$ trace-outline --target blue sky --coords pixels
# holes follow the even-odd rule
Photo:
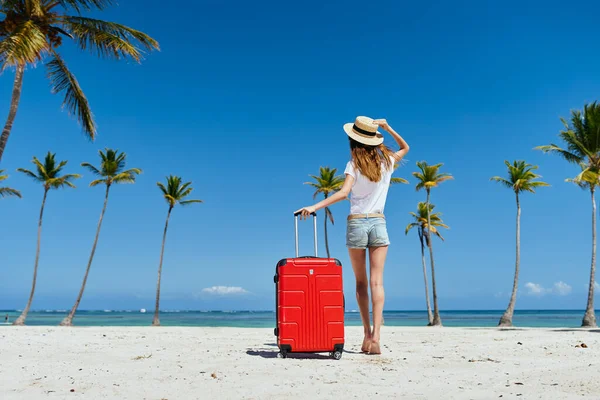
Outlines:
[[[424,297],[417,235],[403,235],[411,212],[425,195],[414,190],[415,161],[442,162],[455,179],[434,190],[431,198],[451,228],[445,233],[446,243],[435,242],[439,299],[441,309],[503,309],[507,304],[514,267],[514,195],[488,179],[505,173],[504,160],[522,159],[541,166],[539,172],[553,186],[522,198],[522,273],[518,308],[583,308],[590,271],[590,195],[563,181],[577,172],[575,167],[531,149],[554,141],[562,126],[558,118],[600,97],[600,77],[596,27],[600,4],[590,1],[502,2],[461,1],[416,3],[343,1],[290,3],[284,2],[199,1],[186,3],[185,8],[165,7],[164,2],[132,0],[101,14],[152,34],[161,44],[162,52],[150,54],[142,65],[98,59],[66,45],[60,50],[86,92],[98,121],[99,135],[94,144],[85,139],[75,121],[60,109],[61,98],[50,94],[43,67],[27,68],[21,105],[1,167],[11,174],[8,184],[23,191],[24,199],[2,199],[0,205],[3,232],[0,244],[0,309],[22,308],[26,302],[33,268],[37,220],[43,189],[14,171],[19,167],[29,167],[32,156],[42,157],[49,149],[70,162],[65,171],[84,174],[76,190],[51,191],[47,202],[35,309],[61,309],[71,307],[81,282],[103,200],[103,189],[87,187],[92,177],[78,165],[84,161],[98,163],[97,150],[108,146],[128,153],[129,166],[144,169],[137,183],[112,190],[97,252],[81,309],[152,308],[160,246],[167,208],[155,183],[172,173],[194,182],[195,196],[206,203],[173,211],[166,247],[162,291],[164,309],[272,309],[274,300],[272,278],[277,260],[294,254],[292,210],[312,203],[312,191],[303,183],[323,165],[343,169],[350,155],[342,125],[360,115],[386,119],[412,146],[405,165],[395,173],[412,183],[391,188],[386,208],[391,245],[385,271],[386,309],[424,309]],[[329,229],[332,256],[342,260],[348,308],[355,308],[354,279],[345,247],[345,218],[350,204],[341,203],[332,207],[337,223]],[[0,110],[8,110],[13,70],[0,76]],[[301,224],[301,251],[311,253],[310,223]],[[244,288],[242,294],[234,289],[202,290],[216,286]],[[324,252],[321,213],[320,244]]]

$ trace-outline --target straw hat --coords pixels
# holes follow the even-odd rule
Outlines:
[[[358,116],[354,123],[347,123],[343,125],[344,130],[349,137],[360,143],[371,146],[377,146],[384,142],[383,135],[379,132],[377,130],[379,126],[373,122],[373,119],[365,116]]]

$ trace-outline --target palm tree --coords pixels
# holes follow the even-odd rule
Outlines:
[[[309,176],[315,180],[315,182],[307,182],[305,183],[316,189],[314,193],[313,198],[317,197],[319,193],[323,193],[324,197],[328,199],[329,195],[340,190],[344,182],[344,178],[339,175],[336,176],[337,168],[321,167],[319,176],[311,175]],[[329,259],[330,253],[328,244],[327,223],[328,217],[332,224],[334,224],[334,219],[331,211],[329,207],[325,207],[324,229],[325,235],[325,241],[327,256]]]
[[[420,242],[422,261],[422,267],[423,271],[426,296],[426,302],[428,317],[428,326],[433,326],[433,317],[431,309],[425,258],[425,242],[428,241],[426,232],[429,229],[428,220],[432,221],[431,222],[431,232],[437,236],[442,240],[445,240],[436,228],[436,227],[440,227],[448,229],[450,228],[442,222],[441,213],[432,213],[432,212],[436,205],[430,204],[428,211],[426,202],[418,202],[417,214],[413,212],[409,213],[413,216],[414,221],[407,226],[405,230],[406,235],[413,228],[417,228],[418,237]],[[430,212],[431,216],[428,218]]]
[[[582,168],[582,172],[572,181],[590,190],[592,205],[592,255],[587,304],[585,313],[582,322],[582,327],[597,327],[594,309],[594,293],[596,261],[596,210],[595,191],[598,184],[598,176],[600,172],[600,104],[594,102],[584,105],[583,113],[578,110],[572,110],[570,123],[563,118],[561,120],[565,129],[560,132],[559,136],[566,145],[566,150],[555,144],[535,147],[545,153],[553,153],[560,156],[568,162],[576,164]]]
[[[48,192],[52,189],[58,189],[66,187],[75,188],[75,185],[70,181],[82,177],[78,174],[70,174],[60,175],[67,161],[56,162],[54,153],[48,152],[43,163],[34,156],[32,162],[36,167],[36,173],[26,169],[19,168],[18,171],[23,173],[37,182],[42,184],[44,191],[39,217],[37,237],[37,244],[32,285],[30,295],[26,306],[19,317],[14,321],[13,325],[24,325],[33,300],[36,284],[41,241],[41,235],[43,215],[46,200]]]
[[[63,104],[71,114],[76,116],[86,135],[93,140],[96,134],[96,125],[87,100],[78,82],[58,52],[64,38],[72,39],[81,50],[88,50],[97,56],[118,59],[131,59],[141,62],[144,51],[158,50],[160,44],[146,34],[123,25],[82,16],[81,12],[103,10],[115,2],[111,0],[8,0],[0,2],[0,12],[5,17],[0,23],[0,71],[12,65],[16,70],[9,114],[0,138],[0,161],[6,146],[17,112],[20,99],[24,73],[27,65],[33,66],[41,62],[45,64],[53,93],[65,92]]]
[[[103,183],[106,187],[104,203],[97,227],[95,238],[80,291],[73,307],[68,315],[60,324],[62,326],[71,326],[77,309],[81,301],[88,277],[94,256],[108,200],[110,188],[114,184],[131,183],[135,183],[136,176],[142,172],[141,169],[135,168],[125,170],[126,162],[126,154],[117,150],[107,149],[104,151],[100,150],[99,153],[101,159],[100,168],[95,167],[89,163],[84,162],[81,165],[86,168],[94,175],[100,178],[89,183],[92,188]]]
[[[169,220],[172,210],[175,206],[177,204],[184,206],[195,203],[202,203],[202,200],[183,200],[193,192],[190,181],[182,184],[182,177],[170,175],[167,179],[167,187],[160,182],[156,182],[169,206],[164,231],[159,265],[155,309],[152,325],[155,326],[160,326],[159,313],[160,290],[164,250]]]
[[[416,162],[417,167],[419,168],[420,172],[413,172],[413,176],[418,180],[416,187],[417,192],[425,188],[427,195],[426,204],[428,208],[430,204],[430,193],[432,188],[439,186],[443,182],[454,178],[448,173],[440,173],[439,169],[444,164],[428,165],[426,161]],[[442,324],[438,306],[435,273],[435,266],[432,247],[432,242],[429,230],[425,230],[425,234],[427,239],[427,245],[429,250],[432,282],[432,288],[434,308],[434,313],[432,326],[441,326]],[[428,218],[427,225],[432,227],[431,216],[428,212],[427,216]]]
[[[499,326],[504,327],[508,327],[512,326],[512,320],[515,308],[518,284],[520,264],[520,226],[521,210],[519,194],[523,192],[528,192],[535,193],[535,189],[539,187],[546,187],[551,185],[541,181],[535,181],[542,177],[533,172],[539,168],[533,165],[528,164],[524,161],[515,161],[512,163],[505,161],[508,171],[508,179],[497,176],[491,178],[491,180],[499,183],[510,189],[515,193],[517,209],[516,228],[516,253],[515,272],[511,297],[507,308],[499,322]]]
[[[9,187],[0,187],[0,198],[4,197],[8,197],[15,196],[20,198],[22,197],[20,191],[13,189]],[[4,170],[0,170],[0,181],[5,181],[8,177],[9,176],[4,174]]]

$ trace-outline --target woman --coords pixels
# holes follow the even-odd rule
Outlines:
[[[381,354],[380,343],[380,331],[383,320],[384,291],[383,286],[383,273],[389,242],[385,218],[383,213],[394,164],[402,159],[407,154],[409,147],[405,140],[391,128],[385,119],[374,120],[367,117],[357,117],[354,123],[345,124],[344,129],[350,140],[351,158],[345,169],[345,181],[341,190],[330,197],[314,205],[300,209],[302,217],[306,218],[313,212],[345,199],[351,194],[350,200],[351,206],[346,235],[346,243],[356,280],[356,294],[364,329],[364,339],[360,351],[371,354]],[[383,144],[383,137],[378,131],[379,126],[388,132],[400,147],[400,151],[394,152]],[[373,328],[371,329],[369,310],[369,281],[371,290],[373,317]],[[368,281],[366,266],[366,249],[369,249],[370,277]]]

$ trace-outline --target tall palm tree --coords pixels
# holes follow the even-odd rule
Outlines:
[[[142,172],[141,169],[135,168],[125,170],[126,164],[126,154],[117,150],[107,149],[104,151],[100,150],[99,153],[101,160],[100,167],[97,168],[89,163],[84,162],[81,165],[86,168],[94,175],[100,178],[89,183],[91,187],[102,184],[106,186],[104,203],[98,224],[95,237],[80,291],[73,307],[68,315],[60,324],[62,326],[71,326],[77,309],[81,301],[84,291],[94,256],[108,200],[110,188],[114,184],[131,183],[135,183],[136,176]]]
[[[22,197],[20,191],[17,190],[9,187],[0,187],[0,198],[5,197],[9,197],[13,196],[21,198]],[[4,170],[0,170],[0,181],[4,181],[8,178],[8,177],[9,176],[4,174]]]
[[[431,189],[437,187],[443,182],[454,178],[448,173],[440,173],[439,170],[443,164],[428,165],[425,161],[415,163],[419,169],[419,172],[413,172],[413,176],[418,180],[416,187],[417,192],[418,191],[425,189],[427,196],[426,204],[428,208],[430,204],[430,197]],[[431,271],[434,312],[432,326],[441,326],[442,324],[438,306],[435,273],[435,266],[433,254],[432,243],[429,230],[426,230],[427,244],[429,250]],[[432,226],[431,220],[431,216],[428,212],[427,216],[428,220],[427,221],[428,226]]]
[[[43,185],[44,192],[39,217],[37,237],[37,244],[32,285],[30,295],[26,306],[19,317],[14,321],[13,325],[24,325],[33,300],[36,284],[38,267],[40,252],[42,224],[44,209],[48,192],[52,189],[58,189],[66,187],[76,188],[72,180],[82,177],[78,174],[70,174],[60,175],[67,161],[56,162],[54,153],[48,152],[42,164],[35,156],[31,162],[36,166],[36,173],[26,169],[19,168],[18,171],[23,173],[37,182]]]
[[[568,162],[579,165],[583,170],[573,181],[581,184],[590,191],[592,204],[592,255],[587,304],[585,313],[582,322],[582,327],[597,327],[594,309],[594,293],[596,261],[596,210],[595,191],[598,184],[598,176],[600,172],[600,104],[594,102],[584,105],[583,113],[578,110],[572,110],[570,123],[561,117],[564,128],[559,134],[560,139],[566,144],[566,150],[555,144],[540,146],[535,148],[546,153],[553,153],[559,155]]]
[[[320,171],[319,176],[311,175],[309,176],[315,180],[315,182],[306,182],[304,183],[311,186],[316,189],[312,198],[316,198],[321,192],[324,196],[324,198],[328,198],[330,194],[334,193],[340,190],[344,182],[344,177],[340,175],[336,175],[337,170],[336,168],[320,167]],[[327,221],[328,217],[332,224],[334,224],[334,219],[331,211],[329,207],[325,207],[324,227],[326,251],[328,259],[330,257],[330,253],[328,244]]]
[[[160,290],[164,250],[169,220],[171,213],[175,205],[179,204],[183,206],[196,203],[202,203],[202,200],[185,200],[186,197],[190,195],[193,190],[191,186],[191,182],[182,183],[182,177],[170,175],[167,179],[167,186],[163,185],[161,182],[157,182],[157,185],[163,194],[163,196],[169,206],[163,236],[160,259],[158,271],[157,291],[156,294],[155,311],[152,324],[154,326],[160,326],[159,313]]]
[[[433,325],[433,316],[430,301],[427,275],[425,257],[425,242],[428,241],[428,236],[426,233],[429,228],[428,219],[431,221],[431,232],[442,240],[445,240],[436,228],[440,227],[448,229],[450,228],[442,222],[441,213],[432,213],[436,205],[430,204],[428,211],[427,203],[423,202],[418,203],[417,213],[412,212],[410,213],[415,220],[407,226],[405,230],[406,235],[413,228],[417,228],[417,231],[420,244],[422,260],[422,267],[423,271],[426,296],[426,302],[428,317],[428,326]],[[431,216],[428,218],[430,212]]]
[[[33,66],[41,62],[45,64],[53,93],[65,92],[63,104],[71,114],[76,116],[86,135],[93,140],[96,134],[96,125],[87,100],[77,80],[68,68],[58,51],[64,38],[71,39],[82,50],[87,50],[100,57],[119,59],[130,59],[141,62],[144,51],[159,50],[159,43],[149,36],[141,32],[120,24],[81,16],[82,11],[96,12],[114,4],[114,0],[7,0],[0,2],[0,13],[5,17],[0,23],[0,71],[12,66],[16,69],[9,114],[0,138],[0,161],[6,146],[17,112],[20,99],[24,73],[27,65]]]
[[[539,168],[524,161],[515,161],[512,163],[505,161],[508,171],[508,179],[497,176],[491,178],[491,180],[499,183],[512,190],[515,194],[517,208],[516,227],[516,253],[515,272],[511,297],[507,308],[499,321],[499,326],[504,327],[511,327],[516,302],[520,265],[520,226],[521,210],[519,194],[523,192],[528,192],[535,193],[535,189],[539,187],[546,187],[551,185],[541,181],[536,180],[542,177],[533,172]]]

